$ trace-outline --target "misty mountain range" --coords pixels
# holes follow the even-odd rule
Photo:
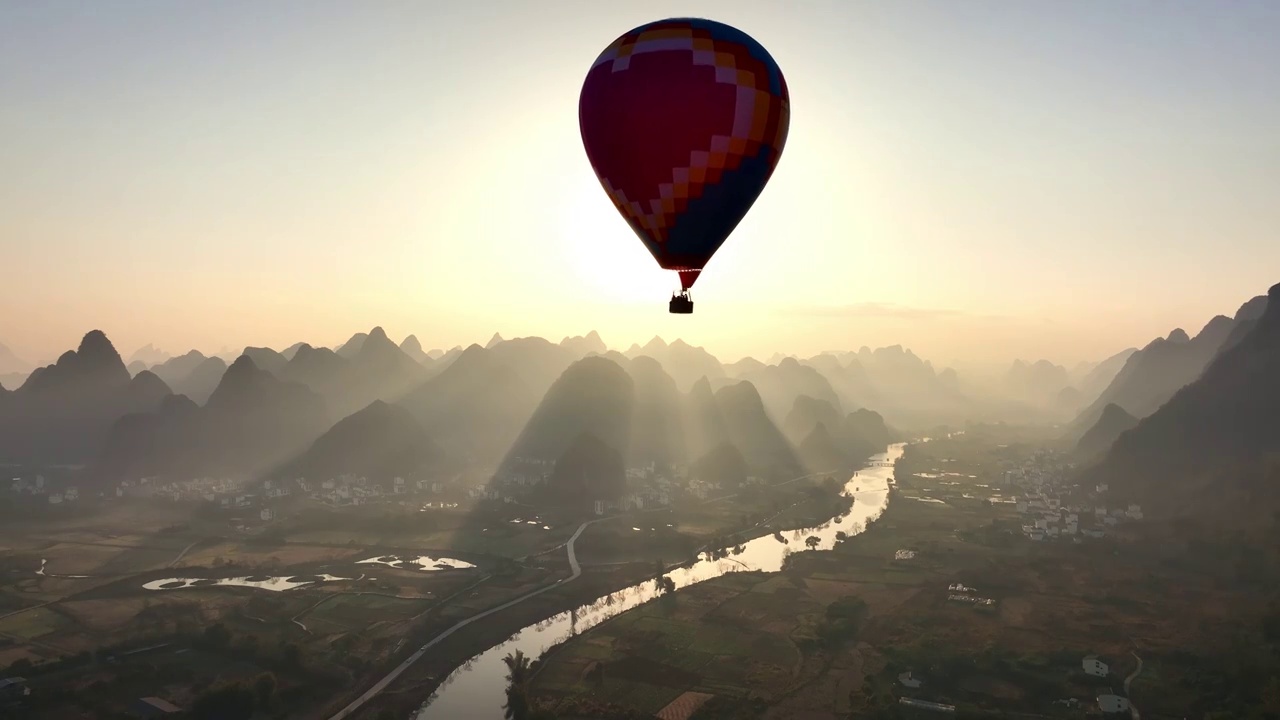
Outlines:
[[[194,351],[171,357],[147,345],[132,356],[133,373],[103,333],[94,330],[53,365],[35,370],[17,388],[0,388],[0,462],[83,465],[106,480],[155,475],[318,473],[409,474],[421,468],[481,468],[499,472],[528,463],[565,464],[561,477],[576,477],[585,462],[612,466],[685,465],[721,478],[744,472],[777,479],[806,470],[850,467],[886,444],[897,428],[908,431],[970,421],[1053,422],[1083,408],[1065,430],[1083,458],[1110,458],[1149,431],[1145,420],[1209,368],[1249,366],[1240,353],[1258,353],[1257,336],[1271,329],[1265,296],[1242,305],[1234,318],[1216,317],[1193,339],[1179,329],[1142,347],[1069,369],[1044,361],[1015,361],[994,393],[899,346],[828,353],[805,359],[778,356],[768,363],[748,358],[726,365],[702,348],[657,338],[622,352],[610,350],[596,333],[560,340],[494,337],[484,346],[426,351],[414,335],[397,344],[377,326],[332,349],[297,342],[283,351],[249,346],[230,362]]]

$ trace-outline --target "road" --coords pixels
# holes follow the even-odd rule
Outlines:
[[[1143,667],[1143,661],[1135,652],[1131,652],[1137,661],[1138,665],[1134,672],[1125,678],[1124,685],[1125,696],[1130,699],[1130,711],[1132,720],[1140,720],[1140,713],[1136,706],[1132,703],[1131,689],[1130,691],[1132,681],[1136,679],[1142,671]]]
[[[432,647],[441,642],[462,628],[486,617],[577,579],[581,574],[581,569],[576,558],[574,544],[583,531],[597,520],[582,523],[566,544],[568,559],[572,573],[570,578],[564,579],[538,589],[500,605],[467,618],[450,627],[422,646],[356,699],[330,718],[330,720],[343,720],[357,711],[366,703],[381,692],[421,658]]]

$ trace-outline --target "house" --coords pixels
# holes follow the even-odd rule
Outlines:
[[[14,699],[30,695],[30,689],[26,684],[25,678],[19,677],[9,677],[11,678],[0,679],[0,698],[9,699]]]
[[[905,687],[912,688],[919,688],[923,682],[920,678],[914,677],[912,671],[908,671],[903,673],[899,674],[898,679],[901,684]]]
[[[1095,656],[1088,656],[1083,659],[1082,664],[1084,672],[1092,676],[1099,677],[1106,677],[1109,673],[1109,668],[1107,664],[1101,661]]]
[[[260,512],[260,517],[262,521],[270,521],[274,519],[275,515],[274,511],[270,508],[263,508]]]
[[[63,495],[54,493],[48,496],[48,502],[51,504],[61,504],[63,501]]]
[[[182,712],[182,709],[165,700],[155,697],[138,698],[129,708],[129,714],[142,718],[154,718]]]
[[[1111,694],[1098,696],[1097,700],[1099,707],[1103,713],[1121,713],[1130,711],[1130,703],[1127,698]]]

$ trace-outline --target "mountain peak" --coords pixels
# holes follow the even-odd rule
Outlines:
[[[389,340],[384,330],[381,326],[376,326],[367,334],[366,343],[370,340],[385,341]]]
[[[1182,328],[1175,328],[1166,338],[1168,342],[1179,343],[1183,343],[1191,341],[1188,335]]]
[[[488,342],[485,346],[486,349],[490,349],[505,341],[499,333],[495,332],[495,333]]]
[[[113,358],[123,363],[118,353],[111,342],[101,330],[93,330],[84,335],[77,350],[77,354],[83,359],[95,358]]]
[[[418,354],[423,352],[421,343],[415,335],[411,334],[404,339],[400,346],[402,349],[411,354]]]

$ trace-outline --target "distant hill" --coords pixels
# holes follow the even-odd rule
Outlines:
[[[642,347],[634,345],[624,354],[631,359],[643,355],[657,360],[674,380],[681,391],[686,393],[701,377],[706,377],[713,381],[726,376],[723,366],[717,359],[703,348],[692,346],[679,339],[669,344],[659,337],[655,337]]]
[[[1138,420],[1118,405],[1111,403],[1104,408],[1098,421],[1080,439],[1075,448],[1077,455],[1083,458],[1093,458],[1108,451],[1120,435],[1138,425]]]
[[[166,383],[175,394],[185,395],[197,404],[203,404],[216,388],[227,368],[226,364],[221,358],[215,357],[209,358],[194,349],[183,355],[173,357],[154,367],[152,371]]]
[[[360,332],[354,334],[350,339],[333,350],[340,356],[349,359],[359,352],[368,336],[367,333]]]
[[[1070,382],[1068,371],[1064,367],[1043,359],[1032,363],[1021,360],[1014,361],[1004,378],[1005,387],[1014,397],[1041,404],[1045,404],[1057,398],[1060,392],[1068,386]]]
[[[241,356],[228,369],[203,408],[185,399],[166,399],[159,411],[122,418],[112,428],[111,437],[94,468],[98,474],[113,480],[140,475],[167,474],[189,477],[201,474],[265,474],[295,456],[329,427],[329,418],[321,398],[301,384],[286,382],[257,367],[248,355]]]
[[[278,377],[282,375],[289,361],[284,355],[270,348],[262,347],[246,347],[241,355],[250,358],[256,367]]]
[[[760,394],[750,382],[741,381],[722,388],[715,393],[715,400],[723,419],[728,441],[737,447],[756,474],[775,480],[785,479],[796,476],[802,465],[794,450],[766,412]]]
[[[770,416],[780,422],[786,418],[798,396],[805,395],[826,402],[839,411],[842,404],[831,384],[821,372],[813,367],[802,364],[794,358],[789,357],[774,365],[769,365],[743,375],[741,379],[752,383],[759,393]]]
[[[281,378],[302,383],[321,395],[335,416],[345,416],[364,408],[376,400],[395,401],[427,379],[428,374],[424,367],[389,339],[382,327],[376,327],[367,333],[360,333],[361,339],[354,347],[350,342],[337,352],[302,344],[278,374]]]
[[[513,459],[553,461],[560,457],[576,439],[586,433],[614,449],[628,448],[631,438],[631,422],[635,407],[635,385],[631,377],[616,363],[603,357],[589,357],[576,362],[563,372],[547,392],[513,446],[509,455]]]
[[[431,363],[432,359],[424,352],[420,342],[415,335],[409,335],[400,343],[400,349],[409,357],[420,364],[425,365]]]
[[[134,352],[129,358],[127,362],[130,366],[134,363],[141,363],[145,369],[158,364],[162,363],[171,357],[169,353],[156,349],[153,345],[148,343]]]
[[[817,370],[828,382],[840,401],[840,406],[848,409],[879,404],[880,396],[866,370],[852,353],[843,362],[837,354],[825,353],[802,361],[802,363]]]
[[[784,433],[789,440],[797,445],[810,435],[819,424],[824,425],[827,429],[840,427],[843,419],[838,409],[826,400],[822,400],[806,395],[800,395],[795,398],[791,411],[787,415],[783,427]]]
[[[23,373],[29,372],[32,368],[30,364],[16,355],[7,347],[0,342],[0,375],[5,375]]]
[[[100,331],[95,330],[86,334],[76,350],[64,353],[55,364],[34,370],[24,383],[10,394],[0,411],[0,462],[83,463],[99,453],[112,424],[123,415],[134,412],[155,410],[169,389],[153,374],[146,371],[133,378],[109,339]]]
[[[559,345],[580,358],[592,354],[604,354],[609,350],[597,332],[593,330],[585,336],[565,337]]]
[[[1113,381],[1133,354],[1137,352],[1137,348],[1128,348],[1100,362],[1088,365],[1079,372],[1073,373],[1071,381],[1075,387],[1079,389],[1084,402],[1091,403],[1099,397]]]
[[[441,372],[411,391],[397,403],[411,412],[429,436],[440,445],[468,456],[478,466],[494,465],[505,455],[531,416],[540,399],[510,366],[479,345],[473,345],[464,350]]]
[[[530,389],[539,395],[545,393],[570,365],[583,358],[584,354],[578,352],[573,343],[568,346],[559,345],[539,337],[525,337],[508,340],[491,341],[489,350],[497,361],[506,364],[516,372]]]
[[[304,454],[289,463],[281,474],[312,478],[327,479],[346,474],[385,481],[396,477],[409,478],[420,472],[441,465],[445,455],[431,440],[421,426],[406,409],[377,400],[365,408],[341,420],[316,440]]]
[[[1088,481],[1107,481],[1118,498],[1142,502],[1145,512],[1159,516],[1193,515],[1218,525],[1245,526],[1271,523],[1280,505],[1280,368],[1280,284],[1270,288],[1266,310],[1244,337],[1214,360],[1199,378],[1176,392],[1170,400],[1117,440],[1102,462],[1085,473]]]
[[[197,350],[191,350],[183,355],[168,358],[150,368],[156,375],[166,382],[170,387],[174,387],[184,380],[203,362],[208,358]]]
[[[1097,422],[1105,405],[1115,403],[1137,418],[1148,416],[1170,399],[1179,389],[1195,380],[1218,353],[1241,321],[1247,321],[1250,311],[1256,311],[1259,304],[1256,299],[1241,307],[1236,319],[1219,316],[1212,319],[1193,340],[1182,329],[1176,329],[1165,338],[1158,338],[1130,356],[1107,389],[1071,424],[1072,436],[1078,438]]]
[[[632,380],[634,388],[634,402],[631,420],[630,441],[626,449],[626,457],[629,466],[642,466],[652,462],[661,466],[685,463],[689,457],[684,422],[683,398],[672,379],[657,361],[646,356],[640,356],[626,363],[625,368]]]
[[[688,453],[691,458],[698,458],[710,452],[721,444],[728,442],[729,437],[725,419],[708,379],[704,377],[695,383],[685,398],[683,425],[686,433]]]

